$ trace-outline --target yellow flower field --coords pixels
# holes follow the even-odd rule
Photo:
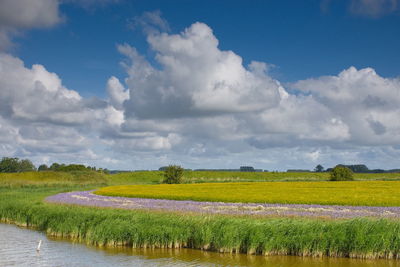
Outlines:
[[[400,181],[347,181],[345,182],[280,182],[220,183],[184,184],[134,185],[116,186],[104,187],[94,192],[100,195],[151,198],[185,200],[229,202],[269,203],[296,204],[315,204],[338,205],[393,206],[400,206]]]

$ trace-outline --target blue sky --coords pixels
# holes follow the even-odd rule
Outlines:
[[[4,156],[31,157],[35,163],[69,162],[73,161],[116,169],[149,169],[174,162],[192,168],[234,168],[244,164],[266,169],[311,168],[320,163],[328,167],[338,163],[364,163],[374,168],[398,168],[400,133],[400,81],[400,7],[398,0],[225,1],[197,1],[59,0],[21,1],[4,0],[0,5],[0,47],[2,51],[0,86],[0,132],[0,153]]]

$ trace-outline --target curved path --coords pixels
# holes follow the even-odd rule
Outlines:
[[[45,198],[47,202],[63,204],[71,204],[98,207],[106,207],[126,209],[156,210],[220,214],[243,215],[274,216],[299,216],[308,217],[341,218],[372,217],[400,218],[400,207],[378,207],[356,206],[318,205],[296,204],[269,204],[247,203],[233,203],[211,202],[187,201],[174,200],[154,199],[115,197],[96,195],[92,193],[94,191],[81,191],[75,192],[62,193]]]

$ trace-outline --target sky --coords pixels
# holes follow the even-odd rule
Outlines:
[[[105,168],[126,170],[155,169],[170,164],[178,164],[188,168],[236,168],[246,165],[268,170],[313,169],[318,163],[328,168],[338,164],[365,164],[371,168],[391,169],[400,167],[400,0],[354,0],[260,1],[228,0],[208,1],[180,0],[140,1],[116,0],[0,0],[0,157],[30,158],[35,164],[78,163]]]

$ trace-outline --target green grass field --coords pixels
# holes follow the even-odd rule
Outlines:
[[[21,187],[44,186],[70,186],[79,184],[80,185],[105,185],[109,184],[108,176],[100,173],[94,172],[83,171],[67,172],[59,172],[48,171],[44,172],[34,172],[12,173],[0,173],[0,187]]]
[[[228,202],[278,203],[303,204],[351,205],[366,206],[400,206],[400,181],[366,181],[328,182],[324,182],[284,182],[218,183],[183,184],[139,185],[113,186],[98,189],[95,193],[100,195],[168,199],[185,200]]]
[[[241,172],[207,171],[184,171],[183,183],[199,183],[222,182],[251,182],[274,181],[325,181],[329,180],[329,173],[301,172],[294,173],[290,172]],[[136,172],[125,172],[107,176],[110,184],[120,185],[127,184],[159,184],[163,179],[163,172],[159,171],[140,171]],[[363,174],[361,173],[357,173],[353,175],[355,180],[400,180],[400,173]]]
[[[159,171],[149,171],[125,172],[111,175],[107,175],[95,172],[57,172],[47,171],[45,172],[5,173],[0,173],[0,186],[25,186],[58,185],[89,184],[114,185],[145,184],[160,184],[163,179],[163,172]],[[327,181],[329,178],[329,173],[325,173],[301,172],[297,173],[277,172],[249,172],[185,171],[183,179],[183,183],[210,183],[233,182],[248,182],[289,181]],[[400,181],[400,173],[387,173],[385,174],[354,174],[355,180],[360,180],[372,181],[377,180]]]

